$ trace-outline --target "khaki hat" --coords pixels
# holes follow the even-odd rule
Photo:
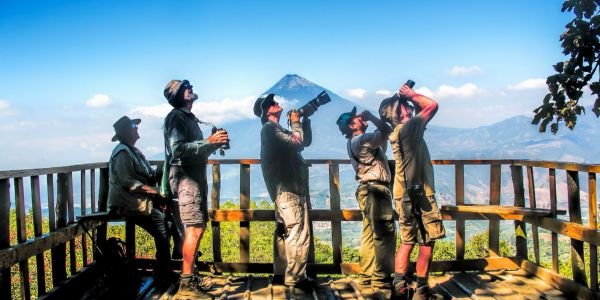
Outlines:
[[[261,118],[261,120],[265,118],[267,112],[270,106],[274,104],[275,102],[274,98],[275,94],[268,94],[268,95],[260,97],[256,100],[253,109],[254,113],[257,117]]]
[[[141,119],[131,119],[127,116],[123,116],[117,121],[113,124],[113,127],[115,131],[115,135],[112,137],[111,141],[114,142],[118,140],[118,135],[127,129],[137,127],[138,123],[139,125],[141,121]]]

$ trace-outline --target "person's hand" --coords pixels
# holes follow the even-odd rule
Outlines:
[[[372,119],[376,117],[368,110],[365,110],[358,114],[359,118],[360,117],[364,120],[371,121],[369,120],[374,120]]]
[[[223,130],[220,130],[208,137],[208,140],[210,144],[224,144],[228,142],[229,141],[228,134],[227,132]]]
[[[411,99],[416,95],[416,92],[411,88],[408,85],[404,84],[399,90],[399,95],[406,98]]]
[[[289,118],[290,122],[295,123],[300,121],[300,113],[296,110],[292,110],[291,112],[290,110],[290,114]]]

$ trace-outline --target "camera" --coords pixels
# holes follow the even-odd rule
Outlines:
[[[410,79],[406,81],[405,85],[406,85],[412,89],[414,87],[415,83],[413,80]],[[400,97],[400,101],[401,103],[405,103],[408,102],[409,99],[403,98],[405,97]]]
[[[326,91],[324,91],[319,94],[313,99],[311,100],[303,106],[298,109],[300,116],[309,117],[314,114],[314,113],[320,106],[330,102],[331,100],[329,96]]]
[[[230,149],[230,145],[229,142],[228,142],[219,147],[219,154],[222,156],[224,156],[224,151]],[[219,131],[225,131],[226,133],[226,130],[222,128],[218,128],[214,126],[213,126],[211,130],[212,134],[214,134]]]

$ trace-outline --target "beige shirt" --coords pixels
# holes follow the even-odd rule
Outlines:
[[[361,183],[364,183],[370,181],[377,181],[389,183],[391,176],[387,157],[385,154],[387,146],[387,135],[379,131],[354,136],[350,139],[348,153],[353,167],[356,173],[357,180]]]
[[[389,136],[396,165],[393,189],[393,193],[394,199],[409,198],[408,193],[406,191],[406,185],[419,184],[424,185],[424,189],[427,196],[435,195],[434,174],[433,167],[428,149],[425,141],[423,137],[426,123],[419,114],[406,123],[397,125]]]

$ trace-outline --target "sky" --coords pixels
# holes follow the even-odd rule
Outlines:
[[[162,92],[170,79],[189,79],[200,97],[194,110],[201,118],[220,125],[254,117],[251,110],[254,99],[287,74],[298,74],[350,100],[375,110],[382,99],[394,92],[409,78],[416,82],[415,90],[439,101],[440,109],[432,125],[467,128],[489,125],[516,115],[531,115],[546,93],[545,78],[553,73],[552,65],[563,60],[559,38],[572,14],[561,12],[562,0],[445,1],[92,1],[56,1],[0,0],[0,170],[45,167],[107,160],[112,148],[113,123],[123,115],[142,118],[139,147],[148,157],[162,152],[163,144],[160,134],[162,119],[169,109]]]

